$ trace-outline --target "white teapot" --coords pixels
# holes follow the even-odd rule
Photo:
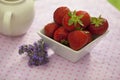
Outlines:
[[[18,36],[26,33],[28,29],[29,29],[34,17],[34,0],[0,0],[0,33],[8,36]]]

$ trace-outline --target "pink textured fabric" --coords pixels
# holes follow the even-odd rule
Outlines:
[[[120,80],[120,30],[120,12],[119,12],[105,0],[51,0],[36,0],[35,3],[35,10],[36,14],[32,25],[28,32],[24,35],[19,37],[12,38],[1,35],[0,36],[0,80]],[[87,55],[81,59],[76,63],[72,63],[68,61],[61,57],[54,54],[50,57],[50,61],[48,64],[37,67],[29,67],[27,63],[28,62],[28,58],[24,55],[22,55],[22,56],[18,54],[18,49],[20,45],[25,44],[31,44],[41,38],[36,33],[48,23],[53,21],[53,13],[56,8],[63,5],[68,7],[72,10],[77,9],[75,10],[79,10],[79,9],[88,11],[91,15],[92,16],[99,16],[100,14],[109,20],[109,34],[101,40],[99,44]]]

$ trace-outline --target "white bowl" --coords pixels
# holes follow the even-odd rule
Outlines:
[[[49,45],[49,47],[55,51],[55,54],[57,54],[68,60],[72,62],[76,62],[81,58],[90,52],[95,46],[108,32],[107,30],[106,33],[105,33],[94,40],[81,49],[77,51],[74,50],[56,41],[48,37],[44,34],[44,29],[43,29],[38,32],[38,33],[43,40]]]

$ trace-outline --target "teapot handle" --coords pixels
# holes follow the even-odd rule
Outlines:
[[[13,12],[9,11],[4,14],[3,23],[4,29],[6,32],[10,32],[11,21],[12,17],[12,13]]]

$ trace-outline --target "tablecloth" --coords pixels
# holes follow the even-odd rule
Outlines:
[[[120,12],[105,0],[36,0],[35,3],[35,17],[33,22],[30,28],[26,34],[22,36],[12,38],[6,36],[0,35],[0,80],[120,80],[120,29]],[[28,66],[27,61],[28,63],[28,58],[24,55],[19,55],[18,52],[19,46],[23,44],[30,44],[40,39],[40,36],[36,33],[48,23],[53,21],[53,13],[55,9],[60,6],[66,6],[70,8],[72,10],[83,10],[88,11],[91,15],[92,16],[99,16],[101,13],[103,17],[104,17],[108,19],[109,23],[109,32],[95,47],[89,54],[80,59],[77,63],[73,63],[55,54],[52,55],[48,58],[50,58],[50,62],[48,64],[39,66],[37,67],[33,66],[33,67]]]

